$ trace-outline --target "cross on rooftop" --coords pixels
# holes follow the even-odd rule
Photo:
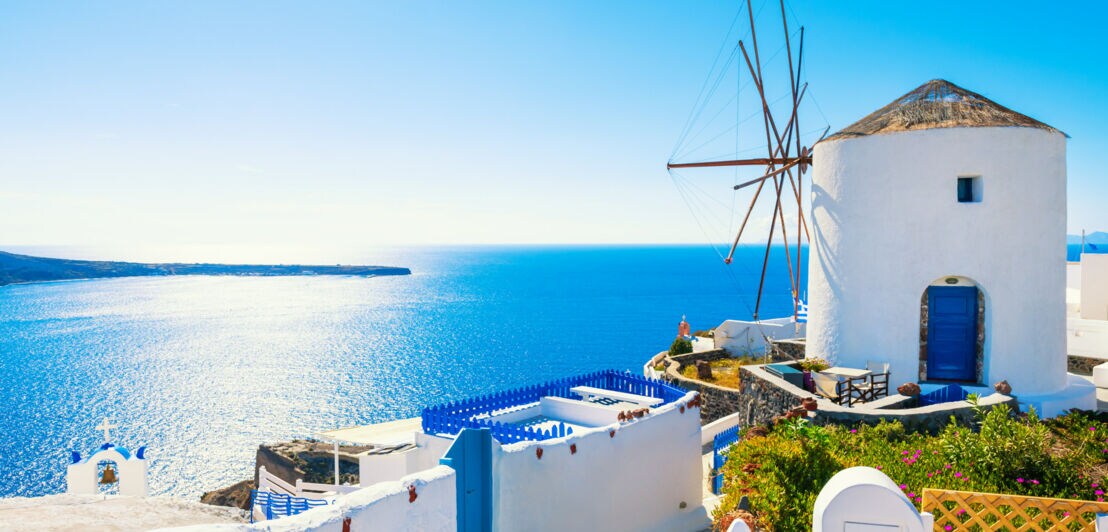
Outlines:
[[[98,430],[104,430],[104,439],[105,443],[110,443],[110,430],[118,427],[119,425],[111,424],[109,418],[105,417],[103,421],[99,426],[95,427]]]

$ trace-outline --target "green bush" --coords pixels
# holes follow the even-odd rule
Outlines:
[[[855,428],[836,426],[819,427],[803,419],[779,423],[764,437],[753,430],[730,450],[725,469],[724,497],[714,516],[718,518],[735,509],[740,497],[747,495],[761,526],[769,530],[810,530],[812,506],[823,485],[837,472],[848,467],[867,466],[878,468],[899,484],[909,498],[919,507],[923,488],[952,489],[1102,501],[1104,493],[1100,488],[1108,474],[1108,418],[1084,413],[1073,413],[1043,422],[1032,413],[1014,417],[1003,404],[987,411],[978,410],[974,427],[952,422],[937,436],[907,432],[899,422],[882,422],[874,426],[860,425]]]
[[[694,352],[691,340],[679,337],[674,340],[669,349],[668,354],[672,356]]]

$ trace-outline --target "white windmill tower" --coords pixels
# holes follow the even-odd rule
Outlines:
[[[1007,380],[1021,399],[1051,412],[1063,407],[1096,407],[1090,388],[1066,375],[1065,301],[1066,136],[1058,130],[943,80],[932,80],[814,146],[811,209],[812,220],[807,355],[861,368],[870,360],[889,360],[894,382],[945,381],[984,384]]]

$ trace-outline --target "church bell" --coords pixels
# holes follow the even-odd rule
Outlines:
[[[113,484],[118,480],[114,470],[111,465],[107,465],[103,473],[99,483],[104,485],[109,484]]]

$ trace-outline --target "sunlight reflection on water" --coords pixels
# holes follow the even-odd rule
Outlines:
[[[64,491],[64,473],[70,448],[85,453],[101,443],[94,426],[106,415],[119,425],[115,443],[131,448],[148,444],[152,461],[150,480],[152,493],[191,496],[250,477],[257,444],[309,436],[315,431],[414,416],[423,405],[601,368],[637,369],[645,358],[666,347],[683,312],[696,327],[711,327],[726,318],[747,315],[741,302],[755,288],[751,282],[736,284],[720,269],[712,252],[690,247],[505,247],[411,252],[385,264],[412,266],[413,276],[368,278],[336,277],[189,277],[112,279],[0,287],[0,397],[5,407],[0,413],[0,469],[7,474],[0,495],[36,495]],[[791,311],[784,272],[770,281],[773,294],[764,316]]]

